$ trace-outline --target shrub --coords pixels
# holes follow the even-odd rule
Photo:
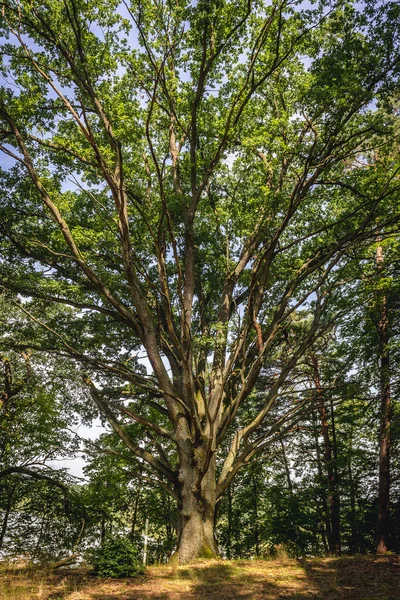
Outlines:
[[[116,578],[127,577],[134,577],[143,572],[143,568],[139,559],[137,549],[129,539],[121,537],[108,538],[102,546],[93,551],[91,557],[91,562],[96,573],[102,577],[112,577]]]

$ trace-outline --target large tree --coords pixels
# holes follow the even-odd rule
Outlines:
[[[270,413],[297,362],[337,316],[331,301],[344,285],[351,248],[372,242],[379,226],[389,233],[397,215],[389,215],[398,186],[396,164],[386,159],[385,146],[391,135],[391,118],[375,110],[394,87],[399,61],[398,6],[391,2],[365,1],[362,11],[350,2],[321,2],[305,10],[301,2],[284,0],[201,0],[197,2],[50,0],[39,2],[2,0],[3,84],[0,91],[1,149],[7,159],[2,177],[0,284],[18,295],[17,306],[28,319],[7,336],[7,343],[72,357],[84,365],[86,382],[94,401],[140,465],[140,475],[155,479],[177,499],[179,512],[178,543],[180,562],[217,551],[214,531],[215,507],[239,470],[306,406],[301,400],[272,422]],[[148,432],[140,442],[129,434],[126,422],[132,419]],[[377,146],[381,157],[372,168],[367,158]],[[301,319],[298,310],[311,309],[312,318]]]

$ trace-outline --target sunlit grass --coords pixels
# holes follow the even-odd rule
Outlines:
[[[150,566],[143,577],[124,580],[100,579],[91,575],[88,569],[80,569],[69,571],[50,571],[18,565],[0,567],[0,600],[191,600],[276,600],[287,598],[294,600],[400,600],[400,557],[351,557],[339,559],[317,559],[296,560],[285,557],[277,560],[199,561],[187,566]]]

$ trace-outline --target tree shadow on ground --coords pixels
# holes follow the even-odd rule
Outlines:
[[[299,561],[313,587],[318,590],[318,598],[326,600],[400,600],[400,558],[396,556],[379,557],[375,556],[346,556],[348,557],[325,559],[310,559]]]
[[[400,600],[400,558],[395,556],[381,558],[363,556],[325,559],[315,558],[300,560],[244,561],[217,561],[210,563],[205,562],[175,569],[166,566],[150,568],[145,576],[130,580],[103,580],[90,575],[75,577],[71,574],[63,594],[59,586],[46,600],[234,600]]]
[[[273,600],[289,598],[293,600],[305,600],[317,597],[314,589],[310,588],[305,572],[295,561],[291,561],[291,565],[285,569],[286,574],[280,576],[276,562],[258,561],[251,562],[247,561],[231,563],[223,561],[206,566],[190,566],[165,575],[159,578],[156,576],[136,586],[125,594],[115,593],[105,594],[100,590],[89,597],[94,600],[234,600]]]
[[[283,579],[270,577],[264,571],[263,566],[270,572],[272,563],[255,561],[254,566],[246,569],[240,568],[240,563],[233,568],[228,565],[217,565],[204,568],[199,574],[198,580],[194,586],[192,598],[196,600],[214,599],[225,600],[275,600],[281,598],[296,598],[300,599],[315,598],[314,594],[308,588],[306,578],[297,570],[289,575],[287,583]]]

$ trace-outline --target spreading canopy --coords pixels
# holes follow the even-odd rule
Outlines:
[[[86,382],[98,407],[144,469],[153,469],[182,506],[192,493],[200,495],[202,507],[215,504],[238,470],[305,406],[300,401],[272,424],[267,418],[294,367],[310,345],[337,319],[332,300],[349,291],[346,275],[353,247],[372,243],[377,232],[395,226],[398,160],[393,158],[391,100],[399,69],[399,7],[393,2],[365,2],[362,8],[350,2],[321,2],[304,9],[300,2],[249,0],[183,2],[50,0],[41,3],[2,1],[3,84],[0,89],[1,149],[5,158],[2,178],[0,285],[20,298],[16,302],[24,320],[8,337],[7,344],[67,355],[84,365]],[[146,443],[139,443],[124,424],[129,418],[148,431]],[[220,462],[217,489],[208,493],[219,449],[228,443]],[[264,389],[254,391],[261,373]]]

